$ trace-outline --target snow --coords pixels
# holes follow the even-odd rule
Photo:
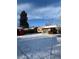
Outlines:
[[[37,38],[42,38],[51,37],[55,37],[61,34],[51,34],[43,33],[39,33],[37,34],[32,34],[20,36],[17,36],[18,39],[29,39],[31,40]],[[32,39],[30,39],[30,38],[31,38]]]
[[[48,26],[43,26],[40,28],[53,28],[58,26],[56,25],[52,25]]]
[[[19,36],[17,38],[17,59],[61,59],[61,38],[56,36],[60,34],[55,35],[43,34],[39,33],[41,34],[33,34],[29,35]]]

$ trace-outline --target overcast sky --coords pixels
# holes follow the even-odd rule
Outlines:
[[[49,19],[54,20],[52,19],[56,20],[54,19],[59,20],[60,20],[61,14],[61,0],[17,0],[17,17],[19,20],[19,16],[21,12],[21,11],[25,10],[27,12],[28,16],[28,20],[51,20]]]

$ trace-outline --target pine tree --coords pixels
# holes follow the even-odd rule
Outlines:
[[[27,13],[24,11],[22,11],[20,15],[20,27],[27,28],[29,28],[29,25],[27,21],[28,20]]]

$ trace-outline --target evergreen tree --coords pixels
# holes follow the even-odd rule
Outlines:
[[[24,11],[22,11],[20,15],[20,26],[24,28],[29,28],[29,25],[27,21],[28,20],[27,15],[28,14]]]

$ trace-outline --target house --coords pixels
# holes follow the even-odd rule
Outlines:
[[[17,30],[17,34],[18,36],[23,35],[29,34],[38,33],[37,30],[38,27],[30,28],[26,28],[18,27]]]
[[[51,25],[49,26],[43,26],[38,28],[37,31],[41,33],[45,33],[52,34],[57,34],[58,32],[58,26],[56,25]]]

